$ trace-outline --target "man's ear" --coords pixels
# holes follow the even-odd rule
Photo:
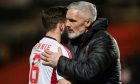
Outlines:
[[[88,27],[90,26],[92,22],[91,21],[90,19],[89,19],[85,21],[85,26]]]
[[[66,24],[62,23],[61,27],[62,29],[62,33],[65,29],[65,25]]]
[[[60,30],[62,32],[63,32],[65,27],[64,23],[58,23],[57,26]]]

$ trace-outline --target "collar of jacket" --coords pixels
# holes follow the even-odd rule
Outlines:
[[[108,24],[108,20],[105,18],[98,18],[89,28],[87,32],[78,37],[74,39],[71,39],[71,43],[74,45],[83,45],[88,42],[95,33],[101,30],[107,30]]]

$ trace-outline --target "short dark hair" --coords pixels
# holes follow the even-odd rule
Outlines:
[[[56,28],[56,24],[61,21],[62,22],[64,22],[66,20],[66,16],[67,8],[63,6],[54,6],[56,7],[51,7],[46,10],[43,11],[42,17],[42,21],[43,25],[47,32],[48,31],[49,31],[55,28]]]

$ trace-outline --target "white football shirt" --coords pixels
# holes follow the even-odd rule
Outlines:
[[[42,61],[44,61],[40,59],[40,56],[43,51],[44,53],[44,49],[45,51],[46,49],[51,51],[54,52],[58,52],[58,47],[60,47],[62,51],[63,56],[65,56],[69,58],[71,58],[71,54],[69,50],[61,44],[54,39],[50,37],[45,37],[38,42],[40,43],[38,43],[33,47],[30,57],[30,67],[29,80],[29,84],[51,84],[52,79],[50,78],[52,78],[53,68],[49,66],[46,66],[42,65]],[[56,75],[57,81],[61,79],[65,79],[64,78],[58,75],[56,70]]]

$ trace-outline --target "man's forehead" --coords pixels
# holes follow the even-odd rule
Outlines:
[[[69,9],[67,15],[70,16],[75,16],[79,15],[79,11],[75,9]]]

